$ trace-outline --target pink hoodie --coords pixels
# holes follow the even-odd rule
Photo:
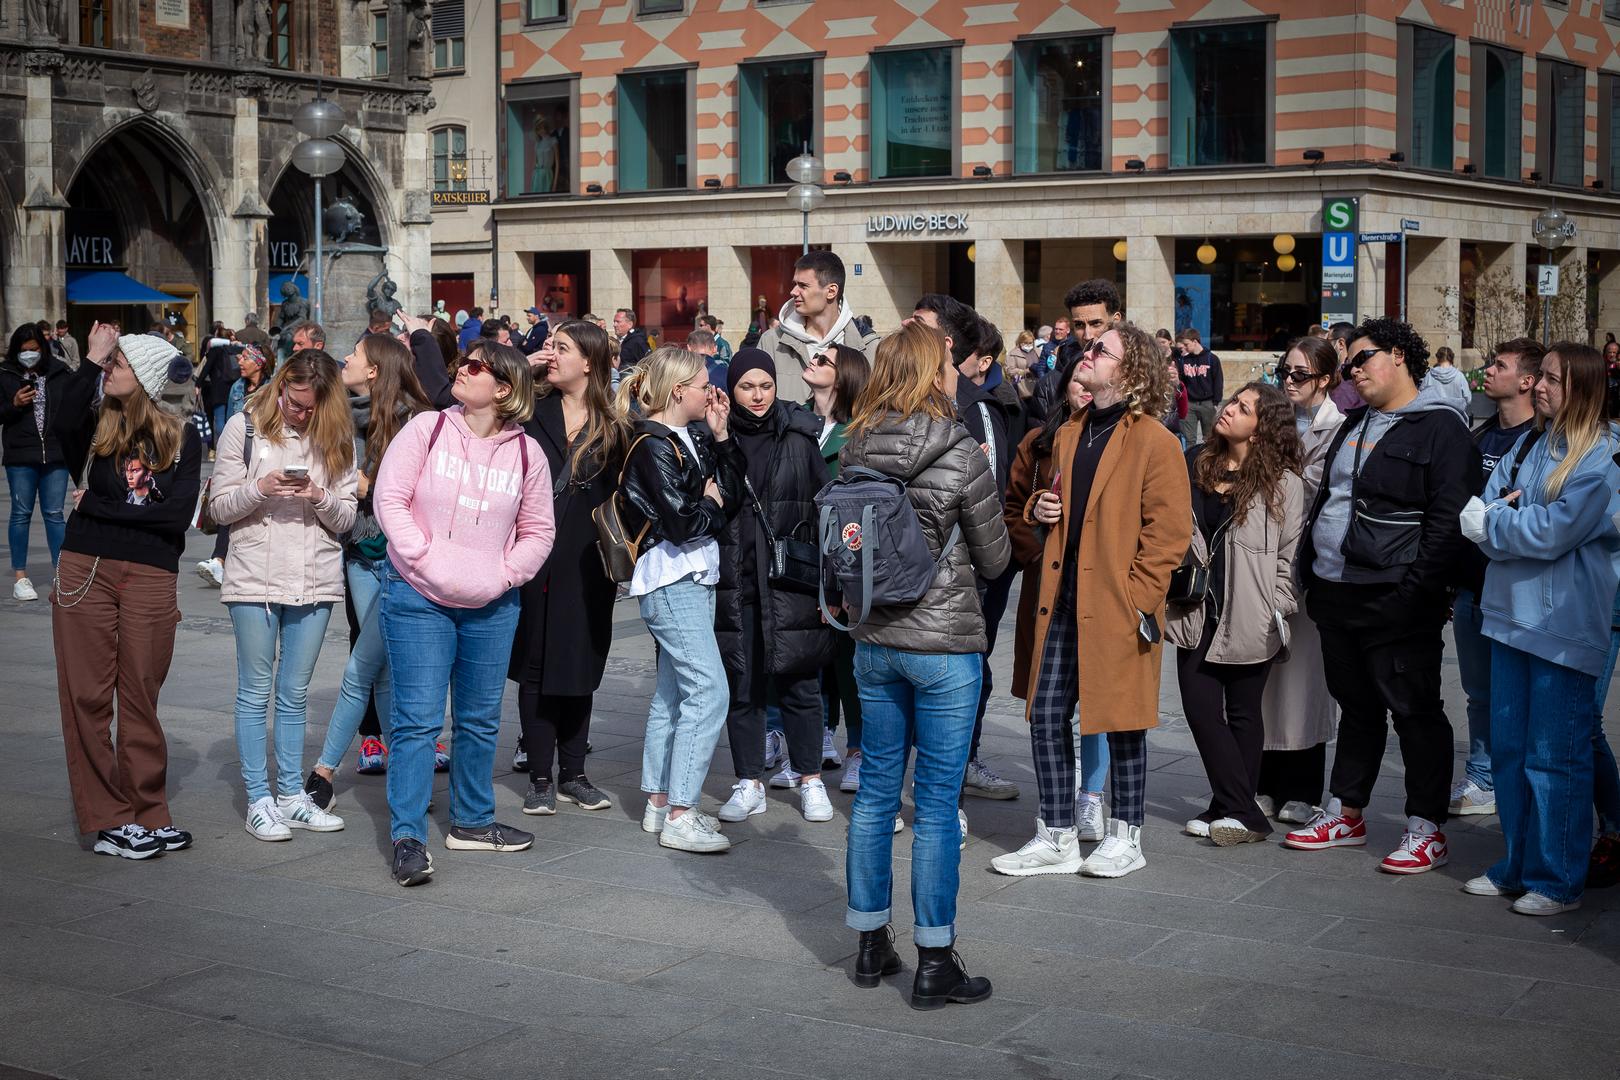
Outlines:
[[[441,606],[468,609],[483,607],[536,575],[551,551],[555,531],[551,482],[546,457],[533,439],[514,423],[486,439],[471,433],[459,405],[440,413],[424,412],[413,418],[391,443],[381,463],[373,492],[374,513],[388,541],[388,556],[396,571],[423,596]],[[443,423],[435,442],[432,435],[442,416]],[[528,472],[521,466],[526,443]]]

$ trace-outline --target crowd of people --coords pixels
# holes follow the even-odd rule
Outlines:
[[[1038,807],[1029,842],[989,861],[996,874],[1122,877],[1146,868],[1147,733],[1158,724],[1164,643],[1212,794],[1183,832],[1218,848],[1270,839],[1304,852],[1369,843],[1368,810],[1393,721],[1404,771],[1405,823],[1378,868],[1413,875],[1446,864],[1448,816],[1498,814],[1505,850],[1463,888],[1527,915],[1558,914],[1620,877],[1620,780],[1600,719],[1620,640],[1620,456],[1604,355],[1581,343],[1498,342],[1483,380],[1492,415],[1475,424],[1453,368],[1408,325],[1389,318],[1319,329],[1288,346],[1274,372],[1231,390],[1197,330],[1151,332],[1128,322],[1111,282],[1082,281],[1065,296],[1065,318],[1006,347],[999,329],[952,296],[928,293],[896,330],[880,338],[852,313],[841,259],[821,250],[799,259],[781,317],[733,350],[712,317],[682,345],[652,343],[629,310],[553,324],[533,308],[525,332],[484,316],[381,319],[338,361],[315,323],[286,327],[290,354],[216,327],[199,381],[205,424],[188,423],[160,403],[179,354],[165,337],[94,326],[76,366],[44,324],[19,327],[0,366],[0,409],[19,600],[35,501],[45,508],[63,730],[78,827],[105,853],[139,860],[191,844],[166,808],[164,739],[155,711],[179,621],[174,578],[193,522],[216,529],[216,551],[197,573],[219,589],[236,634],[235,732],[250,836],[266,842],[340,829],[341,765],[359,735],[355,772],[386,772],[394,881],[416,887],[434,875],[429,816],[433,772],[450,772],[447,849],[502,852],[529,848],[535,835],[501,820],[494,775],[504,684],[515,682],[526,817],[614,804],[585,774],[593,705],[612,647],[615,598],[633,599],[657,649],[640,780],[643,830],[674,851],[716,854],[785,787],[808,823],[832,821],[831,769],[854,798],[849,813],[846,924],[860,935],[852,979],[869,987],[902,968],[892,941],[892,855],[907,768],[912,769],[913,1006],[983,1001],[992,991],[953,951],[964,796],[1011,800],[1021,792],[979,757],[998,629],[1020,573],[1010,692],[1025,702]],[[305,771],[309,687],[333,609],[344,605],[352,644],[322,748]],[[914,596],[872,604],[872,565],[894,527],[927,547]],[[1459,776],[1440,686],[1445,624],[1450,621],[1467,701],[1468,757]],[[902,496],[837,528],[827,492],[876,481]],[[724,802],[705,809],[701,792],[724,731],[735,782]],[[827,570],[865,560],[865,582]]]

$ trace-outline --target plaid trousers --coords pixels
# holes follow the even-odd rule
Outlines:
[[[1044,641],[1031,716],[1032,752],[1037,781],[1041,821],[1054,830],[1076,825],[1075,748],[1073,733],[1078,703],[1078,631],[1071,591],[1060,588]],[[1139,827],[1145,820],[1145,783],[1147,768],[1146,731],[1109,732],[1111,804],[1111,817]]]

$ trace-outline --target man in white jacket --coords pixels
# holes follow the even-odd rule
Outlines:
[[[779,325],[763,333],[757,346],[772,356],[777,372],[777,398],[801,404],[810,398],[810,390],[802,375],[814,357],[833,343],[857,349],[872,359],[879,337],[875,334],[863,334],[855,323],[853,311],[845,299],[845,265],[832,251],[818,250],[806,253],[796,261],[789,301],[781,308]]]

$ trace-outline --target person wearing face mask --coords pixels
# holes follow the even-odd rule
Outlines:
[[[0,445],[11,501],[8,538],[14,580],[13,599],[26,602],[39,598],[28,573],[27,560],[32,518],[36,501],[41,509],[52,566],[57,564],[66,530],[64,510],[70,476],[77,477],[86,457],[95,423],[94,398],[101,367],[86,363],[75,372],[47,349],[35,324],[25,324],[14,331],[0,368]]]
[[[768,690],[774,689],[780,707],[790,766],[799,777],[801,812],[808,822],[830,821],[834,813],[822,779],[824,732],[818,673],[833,657],[833,640],[814,595],[769,579],[773,538],[813,538],[817,518],[813,498],[825,483],[825,468],[816,441],[822,425],[808,409],[776,398],[775,363],[762,349],[743,349],[736,353],[727,371],[730,412],[728,427],[744,459],[744,507],[720,534],[720,580],[716,603],[716,636],[731,687],[727,729],[737,783],[717,815],[722,822],[736,822],[766,812],[765,709]]]
[[[302,768],[307,694],[333,605],[345,596],[341,536],[355,524],[357,493],[353,423],[336,361],[324,352],[310,349],[296,352],[243,412],[228,420],[219,444],[209,503],[218,522],[233,526],[221,596],[231,616],[237,646],[236,741],[248,803],[245,830],[260,841],[286,841],[294,828],[322,832],[342,830],[342,819],[319,807],[304,789]],[[271,794],[267,756],[267,712],[273,692],[277,798]]]

